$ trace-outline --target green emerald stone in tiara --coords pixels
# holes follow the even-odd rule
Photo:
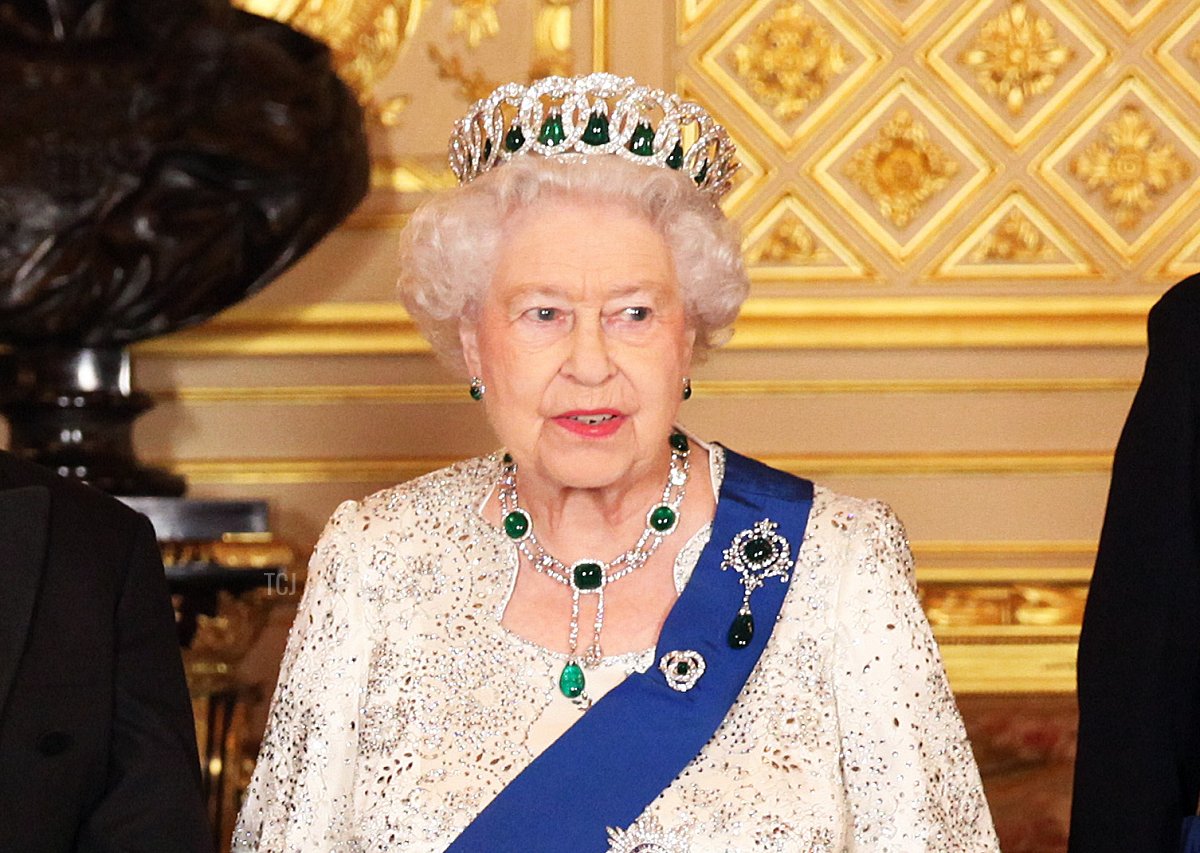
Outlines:
[[[593,113],[590,118],[583,134],[583,141],[591,146],[605,145],[611,141],[608,117],[602,113]]]
[[[671,153],[668,157],[666,162],[669,167],[674,170],[682,169],[684,152],[681,144],[677,142]]]
[[[543,124],[538,137],[538,142],[547,146],[556,145],[562,143],[565,139],[563,120],[560,114],[552,113]]]
[[[518,151],[526,142],[524,134],[519,126],[514,125],[505,136],[504,146],[507,151],[512,152]]]
[[[639,123],[632,136],[628,144],[629,150],[636,155],[644,157],[653,155],[654,132],[653,128],[647,123]]]

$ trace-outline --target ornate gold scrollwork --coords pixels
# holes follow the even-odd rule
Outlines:
[[[1030,11],[1023,0],[1016,0],[1006,11],[984,23],[975,37],[969,49],[962,54],[961,61],[975,71],[978,82],[985,92],[1003,102],[1011,114],[1018,115],[1023,111],[1029,98],[1045,93],[1054,86],[1058,72],[1070,61],[1072,54],[1070,48],[1061,44],[1050,21]]]
[[[844,72],[847,66],[847,57],[842,43],[832,36],[819,20],[808,13],[802,3],[792,2],[778,7],[770,17],[760,22],[748,39],[737,45],[734,51],[737,72],[753,95],[761,102],[771,105],[776,116],[785,121],[791,121],[801,116],[809,105],[823,96],[829,83]]]
[[[497,8],[498,0],[452,0],[453,8],[452,29],[455,34],[462,36],[470,48],[475,49],[486,39],[495,37],[500,30]]]
[[[1042,232],[1024,213],[1017,209],[1012,209],[1005,215],[1004,219],[973,248],[968,257],[973,263],[982,263],[990,261],[1021,262],[1025,263],[1045,260],[1054,256],[1054,249],[1049,245]]]
[[[1168,142],[1160,142],[1154,129],[1136,107],[1126,106],[1102,128],[1103,139],[1092,143],[1071,162],[1071,170],[1091,190],[1103,190],[1105,205],[1111,209],[1118,225],[1124,228],[1135,228],[1154,202],[1152,197],[1164,194],[1190,175],[1188,163],[1179,157],[1174,147]]]
[[[949,183],[959,170],[959,164],[931,138],[926,126],[914,119],[908,110],[902,108],[879,131],[875,139],[855,152],[845,169],[846,175],[856,182],[877,205],[881,213],[899,228],[908,225],[930,198]]]
[[[536,13],[534,23],[534,39],[535,53],[530,73],[532,79],[553,75],[568,76],[575,73],[575,58],[572,43],[573,7],[578,0],[540,0],[540,6]]]

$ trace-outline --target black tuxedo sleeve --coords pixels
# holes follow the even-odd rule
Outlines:
[[[1102,536],[1083,623],[1078,662],[1080,722],[1070,840],[1071,853],[1176,853],[1182,817],[1195,812],[1200,785],[1200,570],[1197,434],[1200,422],[1200,277],[1176,286],[1150,313],[1147,367],[1118,446]]]
[[[202,797],[194,725],[164,573],[151,525],[139,516],[117,604],[113,725],[106,787],[82,827],[77,846],[78,853],[211,853],[213,846]]]

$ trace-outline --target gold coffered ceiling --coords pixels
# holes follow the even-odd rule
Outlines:
[[[1132,291],[1197,269],[1190,213],[1200,189],[1200,2],[1147,0],[922,0],[868,0],[855,4],[818,0],[742,0],[738,2],[678,1],[676,76],[724,113],[743,138],[754,141],[763,191],[729,209],[744,225],[747,253],[757,281],[773,283],[771,294],[790,281],[795,292],[824,293],[858,283],[896,288],[933,283],[963,291],[1079,294],[1108,289]],[[836,240],[825,240],[810,223],[818,223]]]

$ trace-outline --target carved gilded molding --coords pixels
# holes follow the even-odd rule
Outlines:
[[[794,154],[807,138],[865,85],[889,56],[882,47],[834,4],[825,0],[782,2],[775,0],[757,0],[737,4],[726,24],[715,31],[715,36],[692,60],[693,69],[717,86],[787,154]]]
[[[965,278],[1052,282],[1075,279],[1098,279],[1101,275],[1098,265],[1070,234],[1058,225],[1016,184],[983,215],[967,229],[965,238],[939,260],[931,277],[934,281],[957,280]]]
[[[987,296],[924,296],[857,298],[752,298],[743,306],[729,350],[927,349],[1090,346],[1141,347],[1145,345],[1145,317],[1156,296],[995,297]],[[393,303],[329,303],[286,309],[234,308],[200,327],[135,345],[139,357],[330,355],[377,355],[427,353],[430,349],[402,308]]]
[[[899,379],[895,378],[860,380],[827,379],[821,380],[694,380],[694,399],[814,397],[836,395],[946,395],[1132,393],[1138,384],[1136,379],[1108,378],[1048,377],[1001,379]],[[460,383],[448,384],[409,383],[393,385],[360,385],[218,386],[188,386],[154,393],[154,399],[161,403],[179,402],[190,407],[201,405],[291,405],[302,406],[343,405],[353,403],[381,403],[401,405],[421,405],[450,403],[471,404]]]
[[[923,53],[923,59],[953,93],[992,128],[1008,145],[1019,149],[1035,137],[1111,60],[1112,52],[1089,23],[1064,4],[1000,0],[981,0],[964,6]]]
[[[1193,122],[1184,116],[1170,101],[1161,96],[1140,72],[1134,72],[1120,81],[1085,110],[1038,165],[1038,173],[1129,265],[1186,211],[1193,210],[1200,193],[1200,183],[1190,179],[1200,168],[1200,138]]]
[[[957,214],[963,204],[989,180],[997,168],[908,73],[901,73],[862,115],[830,135],[833,143],[817,156],[810,172],[816,181],[881,246],[901,262],[920,251],[945,223]]]
[[[806,476],[1016,475],[1026,476],[1076,474],[1107,475],[1111,466],[1111,453],[1095,451],[1072,452],[876,453],[766,455],[761,460],[777,468]],[[279,485],[290,484],[401,482],[451,464],[452,458],[414,457],[370,459],[236,459],[156,460],[195,484]]]

